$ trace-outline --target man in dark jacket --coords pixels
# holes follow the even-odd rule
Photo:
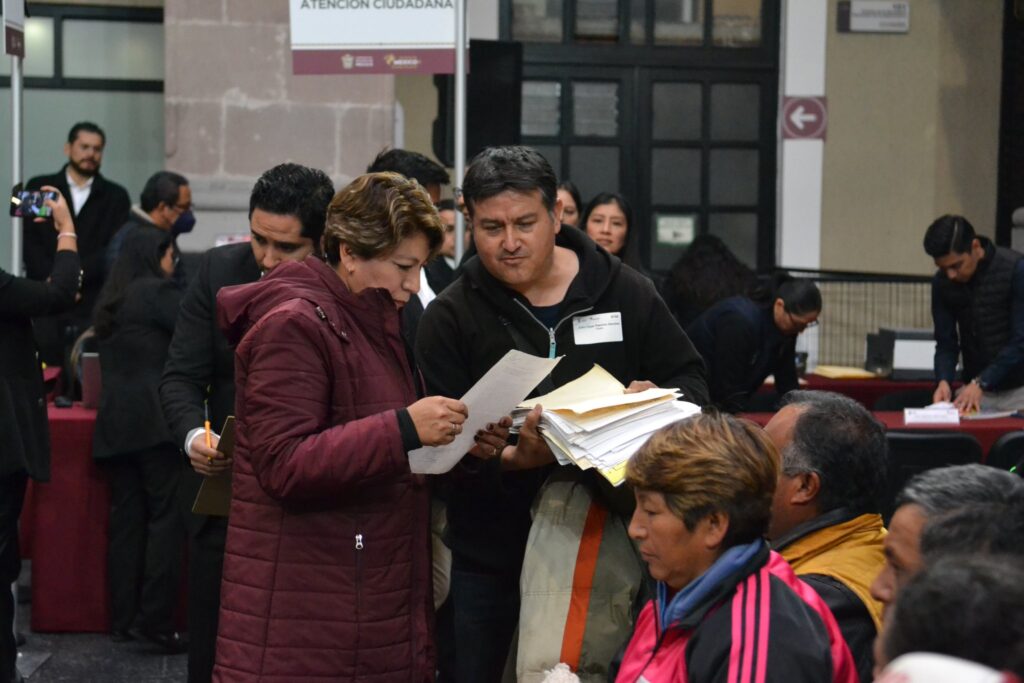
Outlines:
[[[174,279],[181,285],[185,285],[185,274],[180,263],[180,251],[176,239],[178,235],[190,232],[196,223],[192,208],[192,196],[188,181],[184,176],[170,171],[158,171],[148,179],[141,193],[139,206],[133,206],[127,221],[116,233],[108,246],[106,256],[106,270],[110,271],[126,239],[132,232],[140,227],[154,228],[171,234],[175,266]]]
[[[466,173],[463,189],[478,255],[466,263],[462,277],[453,282],[426,310],[417,337],[417,357],[430,393],[460,397],[511,348],[546,357],[564,356],[552,375],[537,390],[541,394],[581,376],[597,362],[624,384],[639,387],[657,385],[679,387],[686,400],[704,404],[708,396],[702,361],[648,280],[600,248],[581,231],[559,231],[560,202],[556,199],[556,177],[547,160],[526,146],[487,149],[474,159]],[[451,593],[455,611],[455,643],[472,645],[456,648],[456,681],[500,681],[519,613],[519,579],[530,522],[530,505],[555,459],[536,429],[541,414],[535,410],[529,416],[515,444],[493,452],[490,460],[467,457],[450,477],[447,542],[453,553]]]
[[[181,485],[182,503],[187,506],[189,523],[189,682],[208,682],[212,675],[220,600],[219,596],[227,519],[192,514],[190,509],[204,477],[223,475],[232,465],[215,450],[219,436],[213,435],[213,448],[206,447],[203,437],[204,403],[208,403],[212,427],[218,430],[228,415],[234,414],[234,353],[216,325],[216,293],[223,287],[254,282],[281,263],[301,259],[318,251],[328,204],[334,193],[330,179],[321,171],[294,164],[282,164],[265,172],[256,182],[250,198],[251,243],[222,246],[207,252],[182,302],[160,390],[165,415],[177,442],[182,444],[192,466],[186,468]]]
[[[987,238],[977,236],[971,224],[963,216],[945,215],[933,222],[924,237],[924,249],[939,268],[932,280],[932,307],[936,344],[934,364],[938,384],[933,396],[934,401],[953,401],[962,413],[984,410],[1015,410],[1024,407],[1024,260],[1018,252],[993,245]],[[951,386],[955,378],[957,361],[962,353],[964,385],[954,397]]]
[[[42,360],[49,364],[61,364],[64,359],[64,348],[70,346],[76,336],[91,324],[92,311],[105,277],[105,251],[113,235],[127,219],[130,207],[129,195],[123,187],[105,178],[99,173],[105,144],[105,133],[93,123],[79,122],[71,128],[64,150],[69,162],[56,174],[33,177],[26,185],[26,189],[38,190],[45,185],[56,187],[66,199],[72,211],[79,237],[79,246],[83,275],[81,297],[70,311],[62,315],[40,318],[35,321],[35,334],[40,346]],[[46,280],[53,269],[56,240],[54,231],[27,220],[23,227],[23,256],[28,278],[36,280]]]
[[[796,574],[820,595],[833,613],[852,654],[861,682],[872,681],[873,661],[872,645],[881,626],[882,605],[870,595],[870,586],[883,567],[885,531],[877,499],[879,491],[884,489],[886,466],[885,428],[862,405],[847,397],[827,392],[796,391],[786,395],[786,404],[764,428],[781,454],[781,470],[774,497],[768,535],[775,550],[792,566]]]

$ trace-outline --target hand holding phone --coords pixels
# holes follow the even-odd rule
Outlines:
[[[11,207],[10,212],[11,216],[33,218],[50,218],[52,214],[51,207],[47,204],[47,200],[56,201],[59,195],[58,191],[28,190],[17,190],[11,198]]]

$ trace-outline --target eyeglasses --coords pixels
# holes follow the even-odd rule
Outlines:
[[[799,332],[801,332],[811,328],[817,327],[819,323],[817,319],[806,321],[801,320],[796,317],[789,311],[784,311],[789,318],[794,328]]]

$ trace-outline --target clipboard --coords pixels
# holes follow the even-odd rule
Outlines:
[[[213,516],[228,517],[230,508],[232,489],[232,475],[230,471],[222,475],[204,478],[192,507],[192,513]],[[225,456],[231,458],[234,454],[236,437],[234,416],[228,416],[221,430],[217,450]]]

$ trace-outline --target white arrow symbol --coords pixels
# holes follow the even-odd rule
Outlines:
[[[818,115],[811,113],[807,113],[803,105],[799,105],[790,115],[790,120],[797,129],[798,130],[803,131],[805,123],[811,123],[818,120]]]

